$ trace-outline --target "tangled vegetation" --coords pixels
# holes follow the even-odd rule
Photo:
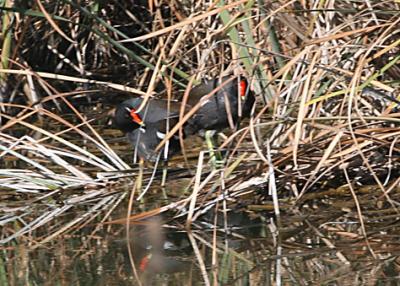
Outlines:
[[[283,221],[282,212],[291,218],[299,215],[299,210],[316,202],[335,208],[334,220],[345,222],[348,218],[335,203],[346,200],[359,224],[323,228],[324,237],[341,237],[345,231],[366,242],[368,253],[375,256],[382,237],[375,230],[397,223],[399,198],[400,144],[399,84],[400,80],[400,3],[396,1],[355,1],[349,0],[315,1],[165,1],[161,0],[149,1],[19,1],[3,0],[0,84],[0,204],[1,244],[28,237],[32,248],[91,225],[93,234],[103,228],[105,223],[126,224],[127,220],[112,214],[121,205],[127,205],[130,222],[139,221],[166,212],[189,229],[198,227],[194,224],[208,210],[229,209],[244,211],[259,217],[274,214],[280,227],[289,224],[299,229],[310,222],[298,225],[290,219]],[[244,75],[250,82],[256,97],[256,106],[250,118],[243,120],[237,130],[225,130],[216,147],[225,154],[224,165],[217,168],[210,163],[207,146],[200,140],[183,140],[183,154],[168,161],[166,189],[175,190],[171,194],[160,188],[164,168],[155,169],[152,164],[139,165],[132,162],[132,149],[110,123],[115,106],[124,99],[137,96],[181,100],[193,84],[222,75]],[[312,222],[320,225],[334,218],[318,218]],[[163,191],[165,200],[153,202]],[[138,196],[147,207],[138,207]],[[380,224],[375,219],[377,214],[384,216]],[[206,268],[200,267],[207,283]],[[324,241],[331,250],[335,243]],[[350,259],[337,255],[343,263]],[[393,242],[386,238],[387,247]]]

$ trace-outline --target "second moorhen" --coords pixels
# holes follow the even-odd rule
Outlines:
[[[219,131],[228,127],[233,127],[237,124],[240,118],[248,117],[255,102],[255,98],[249,87],[247,80],[241,77],[236,77],[229,82],[223,85],[223,83],[227,81],[232,77],[226,76],[219,79],[214,79],[201,84],[193,88],[189,94],[188,104],[192,106],[196,104],[218,87],[224,85],[219,90],[216,90],[212,96],[204,102],[191,119],[188,120],[188,123],[185,129],[186,133],[191,134],[208,130],[215,130]],[[240,102],[241,116],[239,116],[239,104]],[[230,121],[234,125],[231,126]]]

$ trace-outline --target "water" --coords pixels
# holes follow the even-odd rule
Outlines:
[[[100,170],[98,166],[80,162],[77,157],[67,158],[71,164],[90,178],[89,183],[70,174],[76,170],[61,164],[57,166],[43,150],[32,150],[32,143],[27,139],[15,149],[28,158],[35,160],[55,173],[52,177],[9,154],[3,158],[11,172],[0,181],[16,189],[2,188],[0,205],[1,217],[0,285],[138,285],[139,281],[144,285],[203,285],[215,282],[219,285],[399,285],[399,213],[395,207],[400,193],[396,186],[390,194],[391,205],[377,186],[355,189],[361,207],[359,211],[348,188],[323,190],[304,194],[302,203],[293,201],[291,194],[279,193],[280,218],[276,218],[270,198],[267,193],[268,184],[250,185],[242,189],[234,187],[244,179],[248,180],[260,174],[249,174],[249,170],[256,170],[257,161],[240,161],[234,171],[225,178],[217,171],[198,195],[190,231],[185,227],[197,162],[197,155],[189,161],[193,173],[188,171],[182,157],[177,157],[170,162],[166,187],[160,187],[162,171],[157,172],[151,182],[152,168],[147,164],[140,170],[136,164],[129,172]],[[102,135],[117,153],[130,163],[132,150],[121,138],[121,133],[106,131]],[[124,220],[128,211],[129,200],[140,173],[143,173],[142,189],[152,182],[143,200],[137,201],[138,192],[134,195],[131,211],[133,217],[128,228]],[[76,155],[70,146],[61,145],[59,141],[46,138],[42,135],[34,137],[42,142],[46,152],[62,150]],[[76,137],[75,143],[102,158],[106,157],[94,144]],[[214,173],[206,160],[202,171],[201,182]],[[187,148],[198,155],[199,142]],[[218,209],[218,217],[213,216]],[[59,131],[64,129],[55,127]]]

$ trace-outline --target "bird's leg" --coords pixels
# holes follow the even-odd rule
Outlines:
[[[139,172],[136,181],[136,190],[137,194],[140,194],[142,191],[142,184],[143,176],[144,162],[143,158],[140,158],[139,163]]]
[[[138,197],[138,198],[136,199],[141,201],[144,196],[150,188],[156,175],[157,170],[160,158],[160,154],[161,154],[160,152],[158,156],[154,166],[153,171],[149,180],[145,188],[141,192]]]
[[[163,169],[161,182],[161,186],[163,190],[163,195],[166,200],[167,198],[167,196],[165,192],[165,187],[167,178],[168,166],[168,160],[164,158],[162,162],[162,169]]]
[[[161,182],[161,186],[164,191],[165,187],[167,177],[168,165],[168,155],[169,141],[167,141],[164,147],[161,152],[162,152],[161,156],[163,157],[162,162],[162,167],[163,169]],[[164,197],[167,198],[166,195],[166,194],[163,190],[164,194]]]
[[[207,146],[209,151],[210,157],[211,162],[213,166],[213,168],[218,169],[222,167],[224,163],[224,161],[221,154],[219,150],[214,150],[217,145],[215,141],[215,136],[214,138],[215,132],[216,131],[211,131],[209,130],[205,132],[205,137]]]

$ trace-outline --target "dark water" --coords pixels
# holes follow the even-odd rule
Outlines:
[[[348,230],[359,227],[354,223],[328,222],[321,228],[314,225],[322,216],[315,217],[309,210],[295,217],[288,214],[288,222],[282,221],[280,229],[276,229],[276,220],[270,216],[253,218],[240,212],[229,214],[224,220],[222,214],[216,219],[208,213],[193,224],[191,233],[185,232],[183,225],[164,217],[155,217],[130,225],[128,233],[125,225],[109,224],[94,232],[93,227],[89,226],[69,235],[61,236],[39,247],[29,236],[23,237],[1,248],[0,275],[2,285],[138,285],[138,280],[144,285],[205,285],[205,272],[208,282],[212,283],[216,280],[218,285],[312,285],[398,285],[400,268],[398,237],[388,234],[371,234],[368,242],[360,236],[356,236]],[[129,247],[132,254],[133,264],[129,256]],[[211,226],[216,222],[217,228]]]

